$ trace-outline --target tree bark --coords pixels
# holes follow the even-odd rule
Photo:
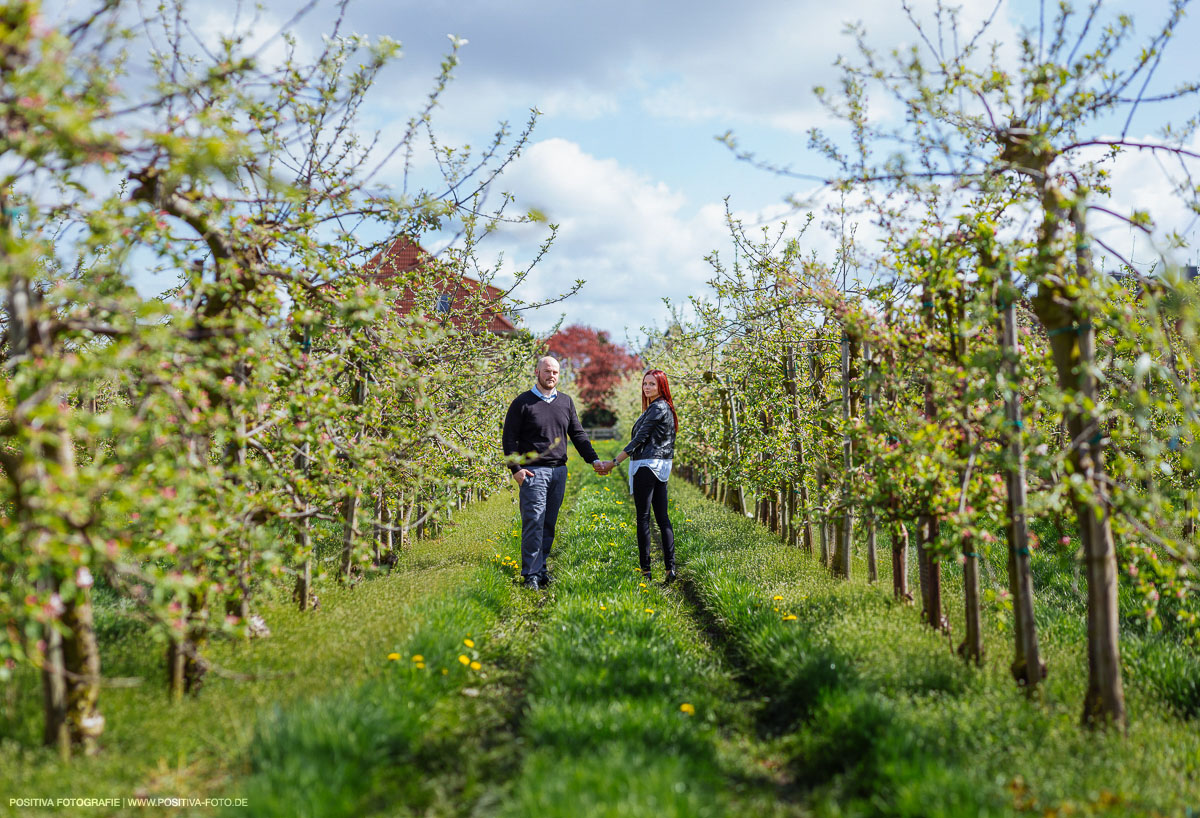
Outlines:
[[[1108,515],[1102,499],[1107,477],[1102,432],[1094,408],[1099,400],[1095,372],[1095,336],[1088,310],[1073,293],[1078,289],[1068,286],[1064,275],[1053,271],[1043,276],[1032,306],[1048,332],[1059,385],[1067,396],[1065,413],[1071,444],[1071,464],[1082,485],[1072,485],[1071,499],[1077,515],[1085,559],[1088,605],[1088,686],[1081,719],[1087,725],[1127,727],[1120,659],[1115,547]],[[1087,243],[1085,207],[1081,197],[1069,210],[1076,237],[1076,275],[1084,282],[1092,277],[1090,250]],[[1044,196],[1042,245],[1052,247],[1057,231],[1059,193],[1049,188]]]
[[[65,760],[71,757],[71,738],[68,723],[68,707],[61,633],[54,626],[48,625],[43,628],[43,640],[45,644],[45,652],[42,659],[44,729],[43,740],[46,746],[56,748],[60,757]],[[57,593],[57,584],[44,579],[39,585],[42,592]]]
[[[853,534],[853,508],[851,474],[853,463],[853,448],[849,428],[852,413],[851,396],[851,339],[843,327],[841,339],[841,358],[842,448],[841,512],[837,522],[837,533],[833,563],[833,574],[849,580],[851,573],[852,540]]]
[[[66,671],[66,689],[67,723],[72,744],[81,747],[88,756],[98,751],[98,738],[103,732],[105,720],[99,711],[100,676],[101,668],[99,649],[97,644],[89,588],[78,588],[73,599],[65,602],[65,609],[62,620],[69,633],[62,640],[63,665]]]
[[[788,514],[792,521],[791,534],[791,544],[795,545],[798,539],[802,542],[803,548],[811,554],[813,550],[813,539],[811,511],[807,486],[807,472],[804,443],[800,420],[801,411],[797,379],[798,373],[794,350],[790,345],[786,348],[785,373],[785,388],[789,397],[788,408],[797,474],[793,490],[793,503]],[[800,525],[801,533],[797,536],[796,529],[797,520]]]
[[[922,619],[933,628],[949,632],[949,624],[942,610],[940,564],[932,552],[932,545],[935,541],[939,530],[939,520],[931,512],[925,511],[918,517],[918,534],[917,553],[922,602]],[[936,423],[936,410],[931,379],[924,377],[924,418],[929,423]],[[923,304],[922,309],[927,326],[933,328],[935,324],[933,294],[927,286],[923,293]]]
[[[868,582],[874,585],[878,580],[877,555],[877,536],[875,522],[874,513],[868,512],[865,518],[866,536],[867,542]]]
[[[353,553],[358,522],[358,510],[360,497],[358,490],[354,490],[344,498],[342,513],[344,529],[342,554],[339,564],[338,579],[339,583],[345,583],[349,577],[353,566]]]
[[[1021,429],[1023,423],[1017,377],[1017,366],[1020,355],[1017,342],[1018,328],[1016,314],[1017,291],[1012,282],[1010,269],[1005,265],[1002,274],[1000,308],[1000,343],[1002,354],[1002,370],[1005,381],[1005,423],[1007,434],[1005,475],[1007,495],[1007,526],[1009,587],[1013,605],[1014,623],[1014,657],[1010,669],[1016,682],[1032,694],[1046,674],[1046,667],[1041,661],[1034,617],[1034,597],[1026,513],[1027,490]]]
[[[922,600],[922,620],[934,628],[945,632],[949,632],[949,623],[943,611],[942,600],[940,565],[932,553],[932,544],[937,538],[939,526],[938,519],[934,515],[922,514],[918,521],[918,542],[917,546],[918,566]]]
[[[910,602],[914,599],[909,589],[908,574],[908,557],[909,537],[906,525],[901,520],[892,524],[892,570],[894,598]]]
[[[978,555],[974,551],[971,541],[967,538],[962,545],[965,558],[963,567],[964,575],[965,627],[964,639],[957,652],[967,661],[981,666],[983,659],[983,650],[981,621],[979,567]]]
[[[742,462],[737,404],[737,397],[727,380],[727,393],[729,397],[730,419],[731,437],[735,460],[735,468],[740,469]],[[737,510],[744,516],[748,516],[748,509],[743,485],[740,479],[736,488]]]
[[[343,502],[343,514],[344,528],[343,547],[338,574],[338,583],[345,583],[348,579],[353,566],[353,550],[357,536],[358,514],[360,491],[356,485],[346,496]],[[356,369],[352,390],[352,402],[356,407],[365,404],[366,394],[366,379],[360,369]]]

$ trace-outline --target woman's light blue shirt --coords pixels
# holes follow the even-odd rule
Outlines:
[[[644,467],[651,470],[659,481],[667,482],[671,473],[672,463],[671,459],[654,458],[656,459],[633,459],[629,460],[628,480],[630,493],[633,494],[633,477],[637,470]]]

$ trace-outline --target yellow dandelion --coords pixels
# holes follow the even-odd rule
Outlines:
[[[470,648],[474,648],[476,643],[472,640],[468,638],[464,639],[463,643],[466,647]]]
[[[639,587],[643,588],[647,587],[645,582],[642,583],[639,583]]]
[[[602,604],[600,605],[599,606],[600,610],[606,610],[606,606]]]
[[[692,717],[695,713],[695,708],[692,704],[688,703],[684,703],[680,705],[680,711],[685,714]]]
[[[645,613],[653,615],[654,613],[654,609],[649,608],[645,608]]]
[[[482,666],[480,662],[476,661],[472,661],[469,666],[473,670],[477,671],[481,669]]]
[[[446,668],[442,668],[441,670],[441,674],[443,675],[447,675],[448,674],[448,670]]]
[[[467,655],[463,654],[458,657],[459,662],[464,665],[469,665],[471,660]]]
[[[416,654],[411,657],[413,662],[419,663],[424,661],[424,656],[420,654]]]
[[[793,614],[788,614],[782,617],[782,621],[793,621],[798,618]]]
[[[395,652],[387,654],[387,659],[390,661],[395,661],[400,659],[400,654]]]
[[[783,597],[780,595],[776,595],[772,597],[773,601],[782,601]]]
[[[425,669],[427,665],[423,662],[417,662],[415,666],[418,669]]]

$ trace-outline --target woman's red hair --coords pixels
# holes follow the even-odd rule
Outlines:
[[[650,375],[654,376],[659,392],[660,397],[665,399],[673,415],[675,424],[675,431],[678,432],[679,423],[677,413],[674,406],[667,377],[665,373],[661,370],[656,369],[646,372],[643,378],[643,383],[646,375]],[[643,391],[642,396],[642,406],[643,412],[649,407],[650,401]]]

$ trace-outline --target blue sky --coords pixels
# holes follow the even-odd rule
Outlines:
[[[525,316],[528,326],[542,332],[565,314],[565,323],[583,323],[636,339],[641,327],[665,322],[664,297],[678,303],[705,290],[710,271],[704,255],[731,246],[723,224],[724,201],[750,220],[768,220],[785,215],[784,197],[811,192],[812,186],[776,177],[739,162],[714,137],[729,130],[762,157],[820,175],[826,168],[806,146],[809,126],[828,124],[810,89],[833,81],[835,57],[853,50],[843,25],[860,20],[874,44],[884,49],[914,40],[898,0],[842,0],[838,2],[747,0],[737,5],[709,0],[612,0],[604,4],[523,0],[359,0],[350,4],[345,32],[390,36],[402,42],[405,55],[382,80],[366,113],[369,126],[397,133],[422,101],[452,34],[466,39],[457,76],[434,120],[444,141],[479,145],[502,119],[519,128],[533,106],[544,112],[525,153],[498,184],[526,207],[537,207],[562,226],[556,245],[518,293],[529,301],[559,292],[578,277],[587,281],[583,291],[566,302]],[[1164,174],[1148,156],[1132,156],[1116,172],[1115,208],[1150,207],[1168,227],[1197,233],[1190,215],[1169,202]],[[1158,74],[1159,89],[1200,75],[1200,5],[1185,22]],[[1003,0],[989,37],[1012,48],[1020,29],[1038,23],[1039,0]],[[520,227],[493,237],[484,255],[504,253],[510,267],[527,262],[545,231]],[[1143,36],[1164,18],[1167,0],[1105,3],[1103,20],[1129,11]],[[1166,118],[1182,119],[1198,114],[1195,100],[1188,105],[1144,109],[1130,133],[1151,137]],[[263,14],[249,26],[253,40],[274,31],[294,13],[295,4],[265,0]],[[229,33],[234,18],[225,4],[194,7],[198,31]],[[328,3],[304,18],[297,31],[302,47],[316,48],[333,14]],[[994,1],[967,0],[960,11],[967,28],[987,15]],[[1108,237],[1146,260],[1154,255],[1123,227]],[[912,0],[918,15],[928,20],[933,0]],[[817,252],[831,252],[832,237],[812,235]],[[423,243],[436,251],[445,240],[429,235]]]

